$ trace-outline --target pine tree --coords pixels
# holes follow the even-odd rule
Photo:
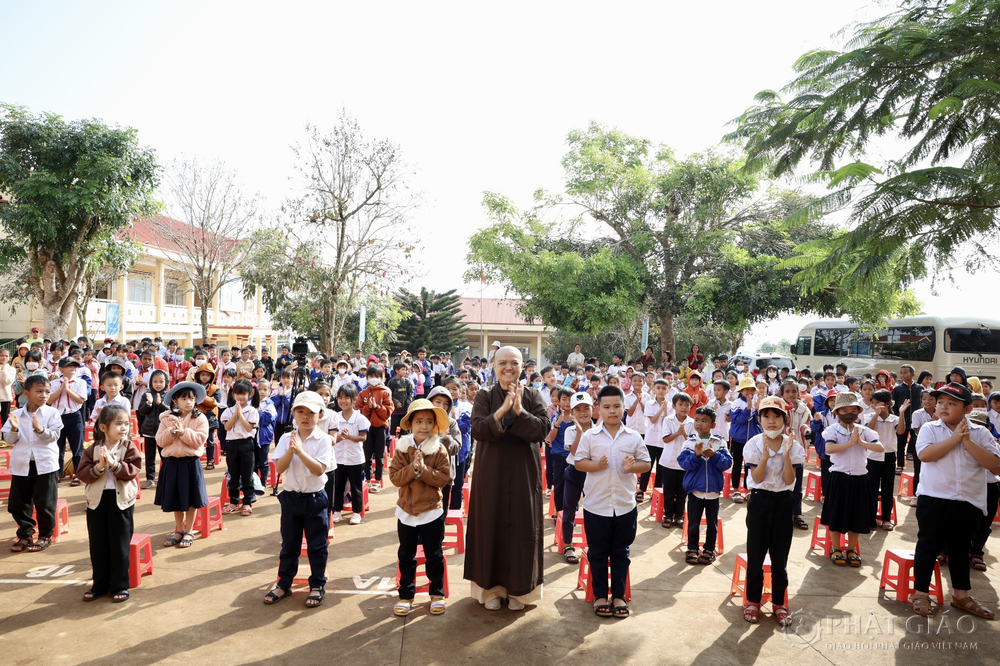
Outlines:
[[[421,288],[419,295],[402,288],[395,296],[405,311],[413,314],[402,322],[397,329],[397,339],[393,346],[393,351],[398,352],[404,349],[414,354],[419,347],[427,348],[429,354],[437,352],[454,352],[466,346],[465,332],[468,328],[462,321],[460,302],[455,289],[441,294]]]

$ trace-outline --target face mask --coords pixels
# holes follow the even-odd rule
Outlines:
[[[849,413],[845,411],[837,414],[838,419],[847,424],[853,424],[858,420],[859,416],[857,413]]]
[[[372,386],[373,386],[377,387],[382,385],[382,380],[379,378],[370,378],[372,379],[368,379],[368,383]]]
[[[777,438],[781,436],[783,432],[783,428],[777,428],[779,429],[767,430],[763,431],[765,435],[772,439]]]
[[[773,372],[769,372],[768,375],[769,378],[773,379],[776,377],[776,373]]]
[[[346,374],[346,369],[342,368],[339,368],[338,370],[338,374],[341,375],[341,376]]]
[[[36,362],[30,361],[25,364],[26,369],[30,371],[35,371],[38,367],[38,363]]]
[[[737,364],[736,369],[739,372],[743,372],[744,368],[744,366],[742,365],[738,365]]]
[[[542,382],[534,382],[534,384],[533,385],[536,390],[538,390],[542,388]]]

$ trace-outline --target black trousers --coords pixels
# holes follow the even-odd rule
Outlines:
[[[611,577],[611,597],[625,599],[626,584],[630,562],[630,547],[634,541],[637,529],[637,508],[624,515],[607,517],[592,513],[584,509],[584,527],[588,537],[588,557],[591,569],[591,578],[595,599],[608,599],[608,569],[610,561]]]
[[[220,424],[217,430],[217,435],[222,455],[225,456],[227,451],[227,430],[221,420],[221,409],[220,411],[220,418],[219,420]],[[207,460],[212,461],[211,456]]]
[[[685,494],[683,484],[684,470],[679,470],[666,467],[662,467],[657,474],[657,479],[663,476],[664,520],[671,519],[682,520],[684,511],[684,498]]]
[[[650,474],[654,467],[656,471],[654,483],[654,488],[663,488],[663,472],[664,468],[660,466],[659,459],[662,453],[663,447],[650,444],[647,443],[647,448],[652,462],[650,470],[640,475],[639,482],[640,491],[644,493],[647,491]]]
[[[409,433],[409,431],[402,430],[400,426],[400,422],[407,412],[403,411],[398,413],[393,413],[390,418],[390,436],[394,436],[399,429],[399,435],[402,436]]]
[[[292,426],[291,423],[278,423],[276,422],[274,426],[274,436],[273,440],[275,443],[279,442],[283,434],[292,430]]]
[[[400,581],[398,592],[400,600],[413,600],[415,593],[415,580],[417,567],[416,554],[418,543],[423,546],[425,557],[425,568],[429,583],[429,593],[431,597],[444,597],[444,560],[442,546],[444,531],[444,516],[427,523],[414,527],[405,525],[397,519],[397,531],[399,542],[397,554],[400,572]]]
[[[352,511],[357,514],[361,513],[363,506],[363,486],[364,464],[359,465],[338,465],[334,473],[334,492],[331,501],[330,510],[334,512],[341,512],[343,508],[345,490],[349,480],[351,487],[351,493]],[[330,486],[329,473],[327,486],[328,490]]]
[[[215,442],[215,437],[216,431],[224,431],[224,428],[214,428],[210,427],[208,433],[206,443],[206,458],[207,464],[214,464]]]
[[[992,523],[998,509],[998,502],[1000,502],[1000,483],[987,483],[987,515],[981,517],[978,529],[976,531],[973,538],[970,554],[975,557],[983,557],[986,542],[992,531]]]
[[[702,499],[691,493],[687,495],[687,518],[688,522],[687,551],[697,551],[700,540],[700,523],[704,514],[706,521],[706,538],[704,544],[704,550],[714,552],[717,538],[717,524],[720,503],[718,498],[712,499]]]
[[[554,477],[552,463],[553,454],[551,452],[551,444],[547,440],[544,444],[544,450],[543,454],[545,459],[546,467],[545,472],[546,480],[546,484],[551,492],[553,489]]]
[[[935,560],[943,546],[947,548],[949,569],[953,590],[971,590],[969,553],[973,536],[978,529],[982,513],[976,506],[964,501],[943,499],[925,495],[918,497],[916,511],[918,531],[914,560],[914,590],[927,593],[933,572]]]
[[[788,578],[786,566],[792,539],[792,491],[771,492],[754,488],[750,493],[747,505],[747,576],[745,601],[760,604],[763,591],[764,574],[763,569],[765,556],[770,554],[771,564],[772,596],[774,604],[783,605],[788,583]]]
[[[804,470],[802,465],[795,466],[795,475],[796,479],[795,486],[792,492],[793,494],[793,499],[792,516],[802,516],[802,504],[803,488],[802,490]]]
[[[133,519],[134,505],[122,510],[117,505],[116,493],[115,489],[104,489],[97,509],[87,509],[86,516],[89,539],[89,548],[93,574],[93,590],[98,596],[111,592],[115,593],[129,589],[130,543],[134,528]]]
[[[387,427],[373,427],[367,431],[366,439],[363,445],[365,460],[365,472],[367,476],[381,482],[383,477],[383,469],[387,438]],[[370,477],[370,466],[373,456],[375,461],[375,472],[374,477]]]
[[[255,445],[256,472],[260,479],[262,484],[266,486],[266,482],[269,472],[269,464],[268,459],[271,442],[258,443],[258,441]]]
[[[563,511],[563,497],[565,481],[565,471],[567,467],[567,456],[553,453],[549,458],[549,462],[548,467],[552,470],[553,478],[552,493],[554,497],[554,503],[556,512]]]
[[[226,459],[228,475],[228,490],[230,498],[230,504],[238,504],[240,500],[240,489],[243,494],[242,505],[251,505],[256,499],[253,483],[253,475],[256,464],[255,441],[251,438],[228,440],[226,450]]]
[[[156,456],[158,448],[154,437],[144,436],[145,462],[145,479],[151,481],[155,481],[156,477]]]
[[[829,488],[830,470],[832,466],[832,462],[828,457],[822,458],[821,456],[820,461],[821,487],[821,491],[824,498]]]
[[[450,502],[442,505],[447,509],[452,509],[456,510],[462,508],[463,498],[463,491],[469,458],[461,462],[456,462],[456,477],[452,483],[452,492],[450,498]]]
[[[871,523],[874,528],[880,521],[885,522],[890,521],[893,507],[896,459],[896,452],[885,452],[885,461],[867,460],[867,475],[872,502],[871,515]],[[878,509],[881,502],[881,513]]]
[[[573,465],[567,465],[564,472],[564,478],[562,508],[562,524],[556,528],[562,529],[564,541],[567,547],[573,543],[573,535],[575,524],[577,507],[582,496],[587,474],[578,470]]]
[[[37,513],[38,537],[52,537],[55,525],[55,514],[58,497],[57,490],[60,470],[44,474],[38,474],[35,461],[30,461],[28,476],[12,475],[8,511],[18,525],[17,538],[29,538],[35,534],[36,523],[32,516],[33,512]]]
[[[731,468],[731,481],[733,491],[737,491],[740,487],[740,477],[743,472],[744,467],[743,460],[743,451],[746,443],[735,440],[730,437],[730,450],[733,460],[733,464]]]
[[[73,463],[74,471],[79,467],[82,458],[85,430],[82,409],[75,412],[61,415],[61,419],[63,426],[58,440],[59,454],[59,468],[60,476],[64,467],[67,445],[70,450]]]
[[[0,425],[4,424],[7,420],[9,415],[11,405],[11,401],[0,401]]]
[[[921,463],[916,451],[916,447],[917,433],[912,429],[903,434],[897,434],[897,450],[899,457],[899,467],[905,468],[907,460],[904,453],[912,456],[913,468],[913,485],[912,492],[915,493],[919,485]]]
[[[329,512],[326,492],[322,490],[315,493],[301,493],[285,490],[278,494],[278,499],[281,506],[280,529],[282,543],[279,559],[279,568],[277,586],[287,591],[291,587],[298,569],[303,533],[305,537],[311,572],[308,585],[313,589],[325,587],[328,555]]]

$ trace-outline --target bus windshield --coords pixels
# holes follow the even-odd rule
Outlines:
[[[1000,355],[1000,329],[992,329],[985,327],[977,327],[975,328],[949,328],[945,330],[945,351],[949,353],[971,353],[979,355]]]

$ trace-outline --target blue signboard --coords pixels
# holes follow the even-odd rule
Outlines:
[[[110,303],[107,308],[106,331],[106,337],[118,338],[120,334],[120,305],[116,303]]]

